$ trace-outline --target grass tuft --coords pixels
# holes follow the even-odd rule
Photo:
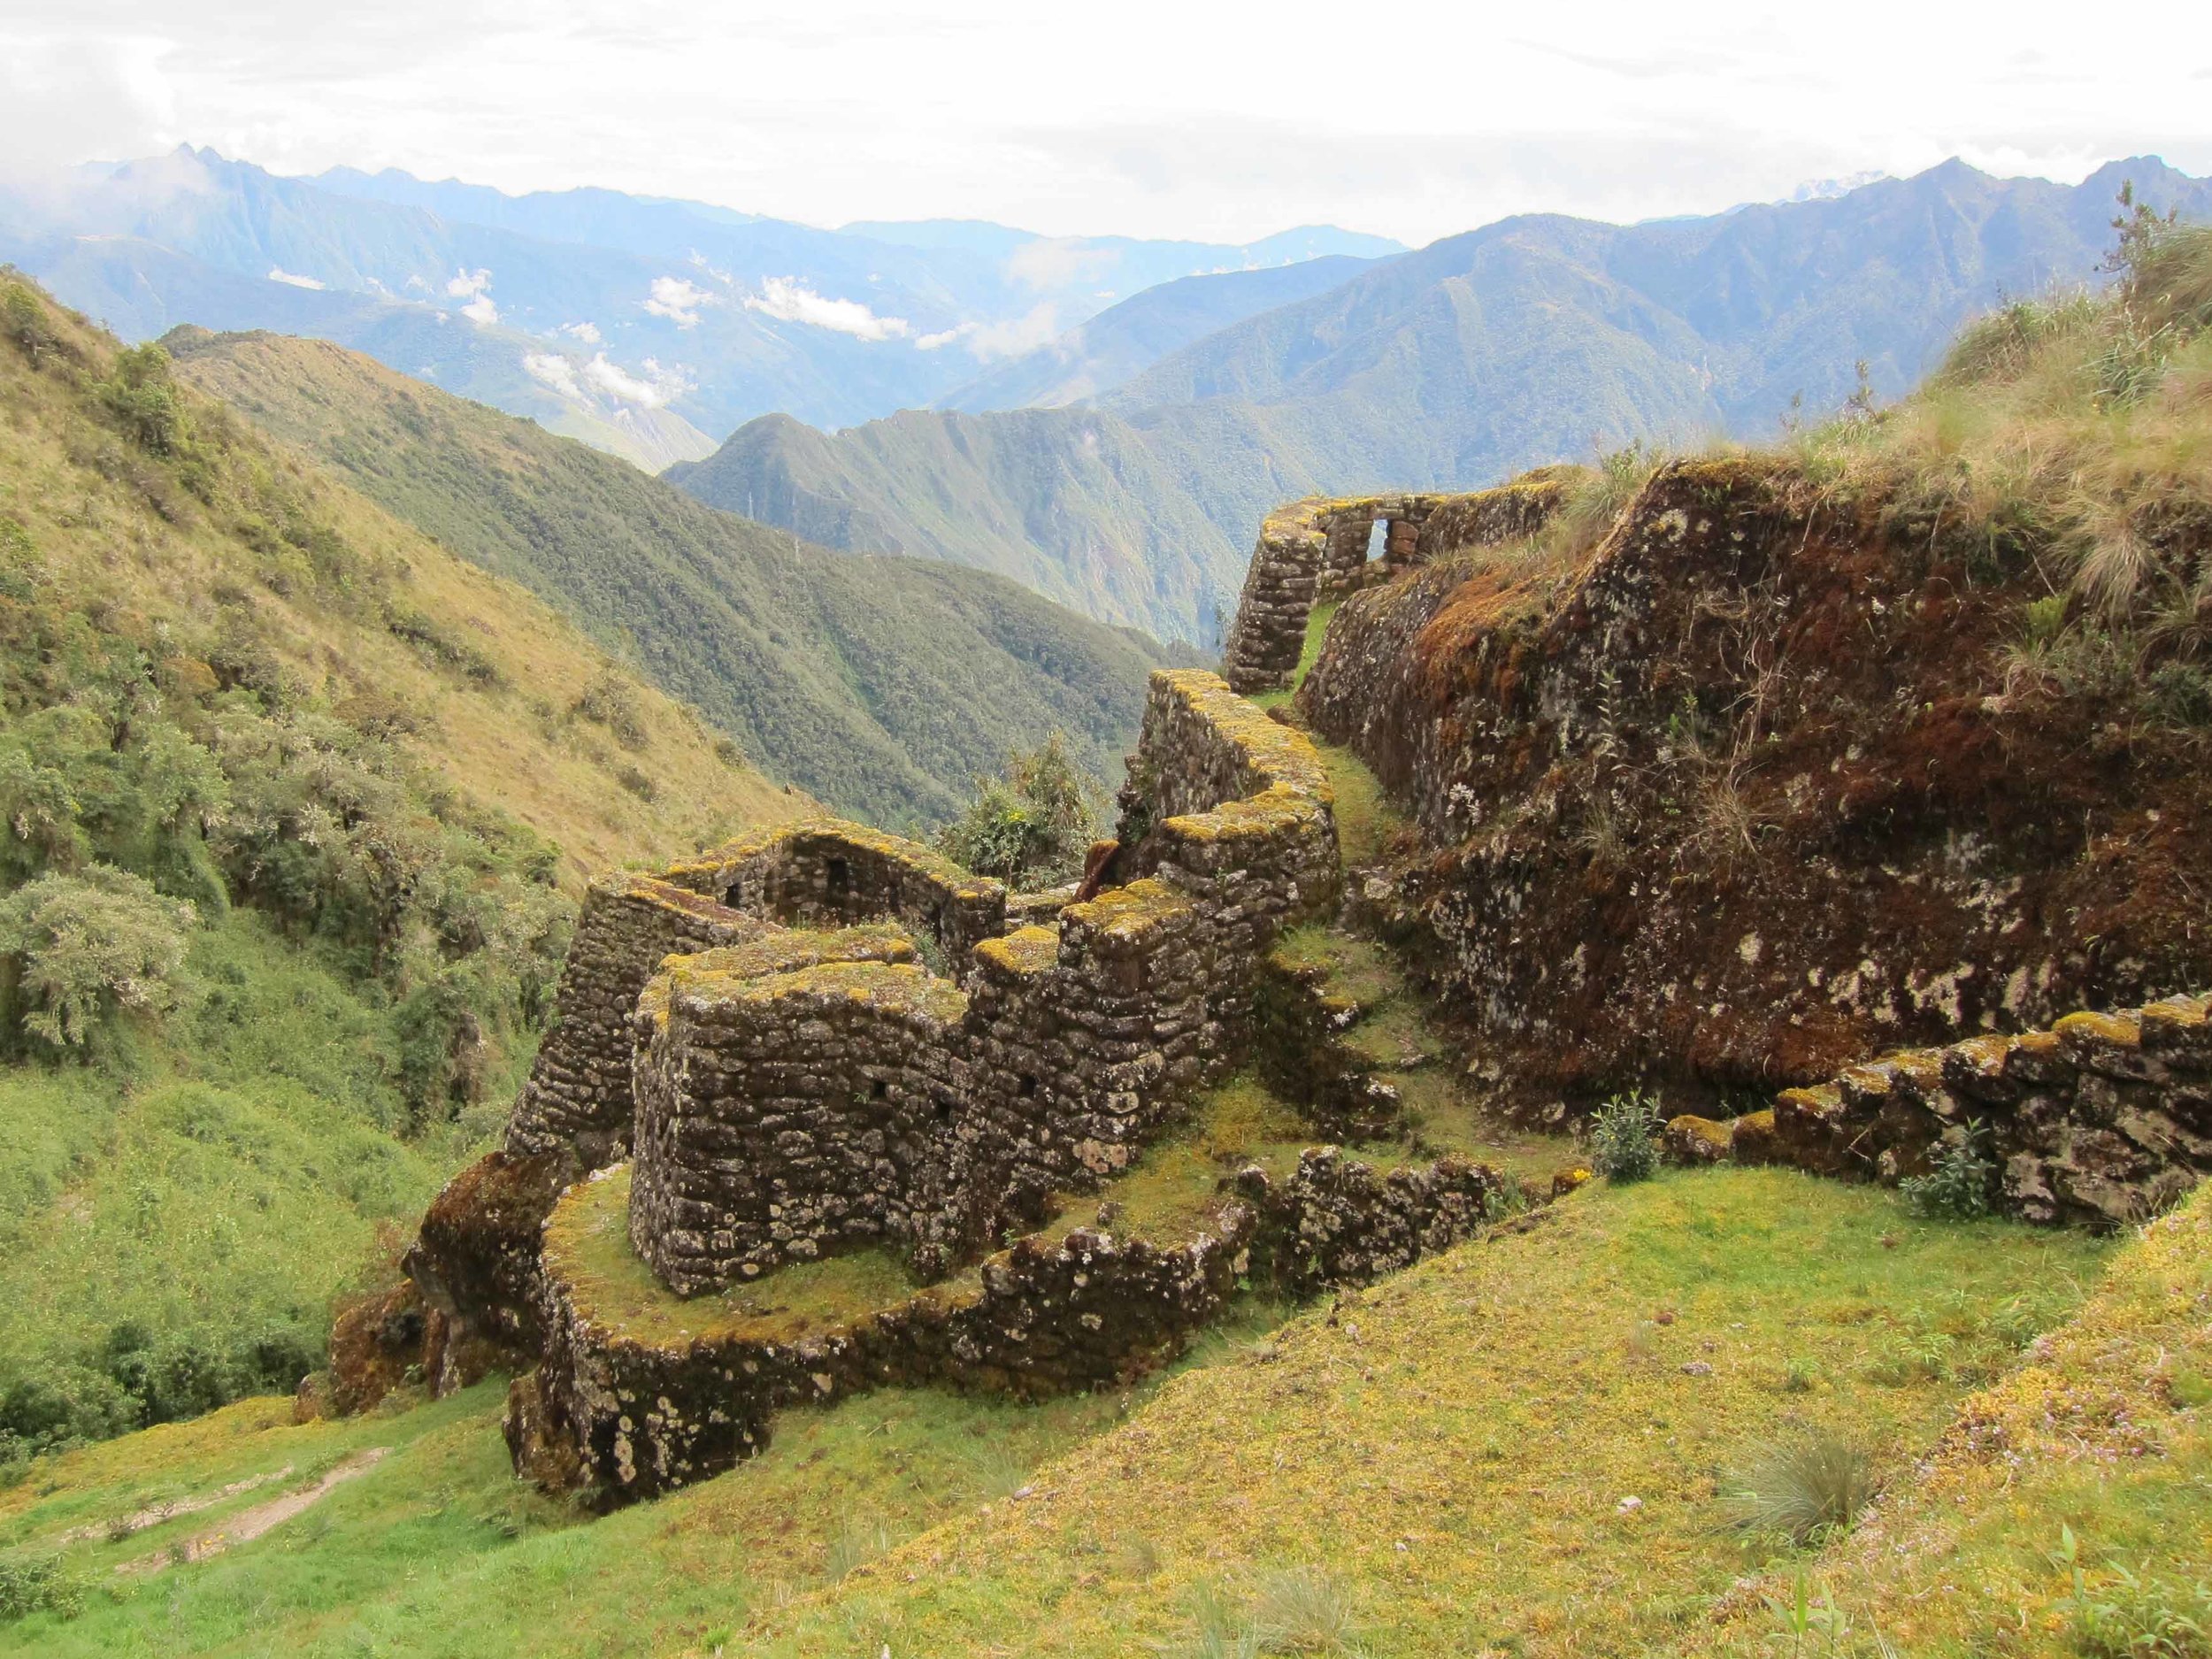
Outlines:
[[[1800,1438],[1763,1446],[1729,1477],[1733,1525],[1752,1536],[1779,1536],[1798,1548],[1816,1544],[1849,1527],[1875,1492],[1871,1455],[1862,1443],[1838,1432],[1823,1429]]]

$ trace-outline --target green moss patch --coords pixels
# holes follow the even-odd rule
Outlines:
[[[579,1316],[598,1327],[648,1347],[735,1338],[786,1344],[843,1327],[911,1298],[917,1286],[902,1261],[888,1250],[870,1250],[791,1265],[714,1294],[682,1299],[665,1287],[634,1251],[627,1232],[631,1169],[626,1164],[570,1189],[547,1222],[543,1256],[547,1274],[568,1289]]]

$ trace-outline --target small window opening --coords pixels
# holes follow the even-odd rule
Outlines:
[[[889,1093],[887,1079],[878,1078],[872,1082],[872,1098],[879,1102],[887,1100]]]
[[[833,857],[826,861],[826,885],[827,893],[833,898],[841,898],[850,892],[852,884],[849,861],[841,857]]]
[[[1367,562],[1373,563],[1383,560],[1386,556],[1390,526],[1388,519],[1378,518],[1371,524],[1367,547]]]
[[[1023,1075],[1018,1078],[1018,1092],[1020,1098],[1030,1099],[1035,1096],[1037,1090],[1037,1080],[1033,1076]]]
[[[743,886],[741,881],[732,881],[725,891],[722,902],[726,908],[735,910],[742,908],[743,897]]]

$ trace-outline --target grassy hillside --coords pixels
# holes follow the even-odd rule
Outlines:
[[[2023,1343],[2068,1315],[2103,1252],[2080,1237],[1915,1223],[1889,1195],[1766,1171],[1718,1171],[1578,1194],[1542,1225],[1466,1246],[1375,1289],[1316,1307],[1271,1334],[1233,1329],[1164,1385],[1028,1408],[896,1391],[787,1416],[765,1456],[703,1486],[587,1525],[526,1494],[507,1472],[493,1388],[391,1416],[296,1428],[257,1406],[51,1463],[0,1503],[10,1555],[92,1585],[80,1616],[0,1625],[0,1651],[324,1655],[399,1641],[411,1653],[1126,1654],[1697,1652],[1710,1602],[1765,1557],[1729,1531],[1722,1487],[1733,1463],[1819,1425],[1846,1430],[1897,1480],[1976,1383],[2004,1373]],[[266,1498],[226,1487],[281,1469],[295,1487],[357,1448],[383,1446],[392,1455],[285,1529],[206,1562],[114,1577]],[[119,1518],[194,1495],[220,1506],[112,1540]]]
[[[215,336],[176,335],[181,373],[333,466],[365,494],[467,559],[528,587],[609,643],[619,642],[661,687],[694,703],[756,760],[844,810],[897,826],[945,818],[964,800],[972,779],[1061,727],[1093,771],[1110,776],[1135,729],[1145,679],[1157,655],[1149,640],[1082,619],[1001,579],[913,561],[841,557],[702,504],[617,461],[510,416],[444,395],[327,343],[267,334]]]
[[[668,481],[703,501],[856,552],[900,555],[998,572],[1084,613],[1210,649],[1235,601],[1253,526],[1274,505],[1313,488],[1311,472],[1286,470],[1270,452],[1264,426],[1233,412],[1148,427],[1113,415],[1073,407],[979,415],[911,411],[830,435],[780,415],[749,422],[708,460],[671,467]]]
[[[491,1131],[531,1054],[579,884],[590,871],[806,806],[751,771],[689,711],[641,682],[520,588],[472,567],[176,383],[158,349],[127,351],[4,274],[0,282],[0,1463],[38,1446],[200,1410],[245,1390],[289,1386],[322,1349],[331,1296],[377,1270],[443,1177]]]

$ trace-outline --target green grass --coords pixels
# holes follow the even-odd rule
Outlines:
[[[664,690],[693,704],[752,760],[844,811],[905,830],[949,819],[965,805],[974,780],[1062,729],[1085,767],[1106,775],[1134,737],[1148,672],[1162,657],[1149,639],[1085,618],[1002,578],[926,559],[841,556],[703,504],[625,463],[321,342],[255,334],[215,336],[181,346],[180,373],[303,449],[384,509],[475,565],[526,588],[609,649],[631,657]]]
[[[1970,1388],[2004,1371],[2029,1334],[2065,1318],[2105,1254],[2096,1240],[1994,1224],[1940,1227],[1916,1222],[1889,1194],[1783,1171],[1722,1170],[1585,1191],[1529,1233],[1469,1245],[1295,1319],[1260,1353],[1173,1382],[1131,1423],[1037,1473],[1050,1500],[961,1517],[791,1608],[759,1615],[744,1633],[760,1654],[983,1652],[1078,1655],[1196,1650],[1190,1596],[1207,1583],[1257,1619],[1265,1587],[1286,1571],[1325,1575],[1371,1655],[1483,1652],[1644,1654],[1694,1651],[1708,1609],[1750,1565],[1727,1526],[1716,1476],[1778,1433],[1842,1425],[1873,1449],[1878,1473],[1899,1481]]]
[[[2190,1655],[2206,1645],[2125,1645],[2162,1609],[2204,1620],[2212,1509],[2212,1331],[2202,1313],[2212,1294],[2212,1186],[2119,1251],[2076,1322],[2038,1345],[2025,1364],[1968,1401],[1961,1415],[1974,1432],[1946,1440],[1926,1476],[1888,1506],[1878,1533],[1841,1539],[1802,1565],[1812,1601],[1833,1608],[1848,1632],[1827,1651],[1847,1655],[1911,1654],[1915,1659],[1962,1659],[1978,1655]],[[1749,1656],[1774,1651],[1754,1597],[1721,1634],[1714,1651]],[[1794,1584],[1778,1573],[1760,1587],[1766,1596],[1790,1597]],[[2095,1638],[2116,1618],[2124,1626],[2119,1640]],[[2076,1538],[2073,1563],[2065,1561],[2065,1531]]]
[[[39,1379],[59,1386],[109,1369],[111,1352],[132,1345],[180,1363],[239,1364],[257,1343],[311,1363],[326,1340],[332,1298],[382,1267],[436,1188],[496,1125],[485,1112],[408,1139],[399,1134],[410,1114],[392,1079],[399,1042],[390,1009],[247,912],[236,911],[196,935],[188,967],[204,989],[197,1005],[159,1036],[141,1035],[134,1071],[25,1064],[0,1071],[0,1132],[12,1202],[0,1214],[0,1394]],[[208,1403],[207,1389],[180,1379],[180,1398]]]
[[[633,1248],[627,1233],[632,1168],[626,1164],[589,1182],[567,1198],[548,1225],[548,1260],[556,1276],[574,1287],[578,1304],[595,1323],[653,1344],[726,1335],[787,1343],[843,1325],[910,1298],[918,1287],[898,1256],[887,1249],[856,1251],[784,1266],[755,1280],[688,1299],[678,1297],[663,1285]]]
[[[42,1463],[0,1501],[0,1550],[63,1551],[65,1568],[93,1586],[86,1611],[71,1621],[42,1614],[0,1628],[0,1653],[310,1658],[391,1652],[429,1659],[659,1654],[729,1645],[749,1619],[794,1603],[952,1515],[999,1509],[1040,1468],[1136,1412],[1158,1385],[1027,1405],[926,1390],[885,1391],[823,1409],[784,1413],[769,1451],[727,1476],[595,1522],[542,1499],[513,1478],[498,1428],[503,1387],[494,1381],[432,1405],[403,1398],[369,1417],[292,1426],[288,1402],[259,1400]],[[382,1463],[265,1537],[208,1561],[121,1578],[113,1567],[169,1547],[369,1446],[394,1448]],[[187,1497],[288,1467],[286,1479],[111,1544],[107,1525],[157,1500]],[[1270,1304],[1234,1314],[1184,1367],[1230,1361],[1282,1316]],[[94,1536],[62,1548],[61,1535],[83,1527]]]
[[[1319,657],[1325,641],[1329,624],[1341,602],[1329,602],[1314,606],[1309,615],[1300,659],[1294,672],[1292,684],[1288,688],[1256,694],[1247,699],[1259,707],[1268,709],[1286,704],[1292,699]]]

